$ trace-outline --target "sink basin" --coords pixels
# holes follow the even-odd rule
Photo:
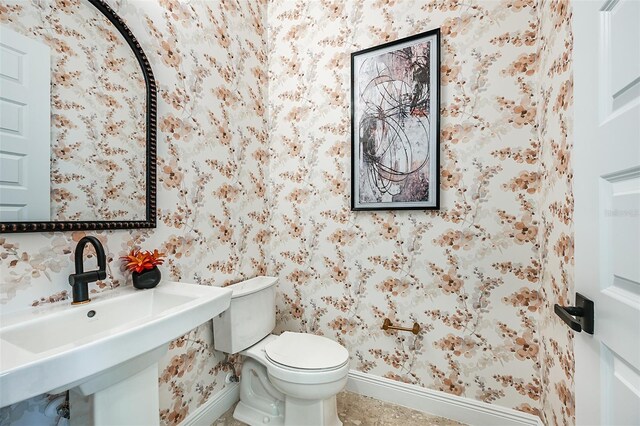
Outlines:
[[[77,388],[82,396],[97,393],[147,368],[152,376],[154,363],[167,350],[169,342],[219,314],[230,306],[231,289],[163,281],[155,289],[139,290],[128,287],[96,295],[90,303],[76,306],[69,303],[34,309],[22,313],[0,316],[0,408],[34,396],[53,391]],[[157,395],[157,366],[155,366],[155,391]],[[153,382],[153,377],[146,382]]]

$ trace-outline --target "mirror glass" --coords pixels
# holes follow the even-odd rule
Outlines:
[[[134,53],[118,29],[95,7],[87,0],[4,0],[1,5],[0,44],[0,222],[71,221],[146,221],[146,87],[143,73]]]

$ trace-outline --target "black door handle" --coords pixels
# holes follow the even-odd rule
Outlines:
[[[573,330],[577,332],[584,331],[589,334],[594,334],[594,303],[579,293],[576,293],[576,306],[570,306],[564,307],[557,304],[554,305],[554,312]]]
[[[573,317],[576,316],[580,317],[583,316],[583,311],[581,308],[573,307],[565,307],[555,304],[554,307],[554,312],[573,330],[577,332],[582,332],[582,326],[581,322]]]

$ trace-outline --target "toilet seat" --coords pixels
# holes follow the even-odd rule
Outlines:
[[[276,338],[269,341],[264,347],[265,358],[268,362],[267,371],[271,376],[288,382],[304,384],[325,383],[336,381],[344,378],[348,372],[349,355],[347,349],[336,342],[324,337],[303,333],[286,332]]]
[[[309,370],[293,369],[276,363],[268,359],[266,365],[269,376],[288,382],[304,385],[324,384],[341,380],[347,376],[349,368],[348,361],[336,368],[323,370]]]
[[[285,332],[278,337],[265,345],[265,352],[267,356],[271,361],[289,368],[307,370],[322,370],[333,369],[339,367],[347,361],[349,357],[348,351],[342,345],[328,338],[306,333]]]

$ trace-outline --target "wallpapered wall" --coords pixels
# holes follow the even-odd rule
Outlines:
[[[556,93],[570,74],[561,54],[571,45],[559,45],[568,29],[566,3],[539,6],[535,1],[358,1],[269,1],[269,105],[271,222],[270,272],[280,277],[278,329],[318,333],[336,339],[350,350],[352,368],[390,378],[546,416],[550,422],[573,423],[571,345],[564,348],[567,332],[547,319],[543,331],[554,335],[541,337],[539,325],[555,299],[567,296],[571,283],[571,274],[564,274],[555,246],[571,246],[569,219],[551,233],[550,222],[557,219],[548,208],[542,216],[538,203],[544,206],[570,193],[568,163],[562,163],[565,172],[553,171],[561,150],[567,154],[566,136],[560,149],[566,117],[544,108],[562,95],[560,108],[564,114],[571,102],[570,95]],[[442,30],[441,175],[442,211],[349,212],[350,160],[350,52],[438,27]],[[424,330],[418,335],[382,332],[383,317],[404,325],[420,322]],[[538,49],[545,55],[545,67],[563,67],[563,74],[538,75]],[[538,44],[559,29],[541,20],[551,20],[564,30],[543,47]],[[555,280],[555,292],[542,283],[542,271],[546,280]],[[558,181],[550,192],[540,186]],[[565,213],[572,207],[554,203]]]
[[[370,0],[356,2],[275,0],[244,2],[111,2],[132,28],[149,56],[160,86],[159,227],[156,231],[98,233],[113,259],[135,245],[166,248],[171,261],[163,270],[173,279],[219,285],[266,272],[279,276],[278,329],[313,332],[337,339],[349,349],[355,369],[541,415],[548,424],[574,424],[571,335],[549,313],[554,302],[564,300],[572,291],[570,134],[570,32],[566,2],[539,4],[533,0],[423,2]],[[349,212],[350,159],[349,58],[350,52],[437,27],[442,28],[442,210],[438,212]],[[14,309],[61,299],[71,266],[71,251],[81,233],[1,236],[2,309]],[[223,355],[212,352],[209,326],[203,326],[173,344],[161,371],[161,416],[163,424],[175,424],[222,387]],[[424,330],[417,336],[380,331],[383,317],[405,324],[420,321]],[[1,411],[0,422],[23,416],[25,409],[42,409],[38,399]],[[129,285],[114,259],[110,262],[110,278],[101,287]]]
[[[144,79],[136,58],[124,39],[106,17],[85,0],[77,0],[64,2],[11,0],[3,2],[3,26],[50,47],[51,62],[51,220],[145,220],[145,173],[140,161],[145,156],[145,92]]]
[[[107,281],[89,287],[95,291],[130,284],[129,274],[122,271],[118,259],[135,245],[147,249],[160,248],[168,253],[169,260],[161,269],[168,279],[212,285],[221,285],[265,273],[263,235],[267,231],[265,193],[268,154],[265,109],[266,82],[265,1],[140,1],[122,0],[108,2],[126,22],[138,39],[149,58],[159,86],[158,109],[158,229],[94,233],[104,244],[109,260]],[[0,235],[0,311],[5,312],[65,299],[69,288],[67,277],[73,270],[72,251],[83,233],[68,233]],[[213,351],[210,322],[172,343],[168,354],[160,363],[160,416],[163,424],[176,424],[224,386],[225,371],[231,367],[222,363],[225,355]],[[44,409],[44,396],[0,410],[0,424],[18,423],[30,424],[29,417]],[[0,4],[0,25],[4,23],[13,12]],[[64,7],[70,1],[58,0],[55,7]],[[93,258],[84,269],[96,267]]]
[[[537,292],[542,302],[539,306],[539,330],[541,338],[541,381],[544,390],[542,394],[542,417],[545,423],[550,425],[575,423],[573,333],[553,312],[553,304],[573,305],[574,279],[573,199],[571,166],[573,101],[572,56],[573,37],[571,27],[571,9],[566,2],[544,1],[539,5],[538,68],[537,75],[538,83],[538,139],[540,143],[539,166],[540,192],[538,202],[540,221],[538,236],[540,272],[542,286]]]

